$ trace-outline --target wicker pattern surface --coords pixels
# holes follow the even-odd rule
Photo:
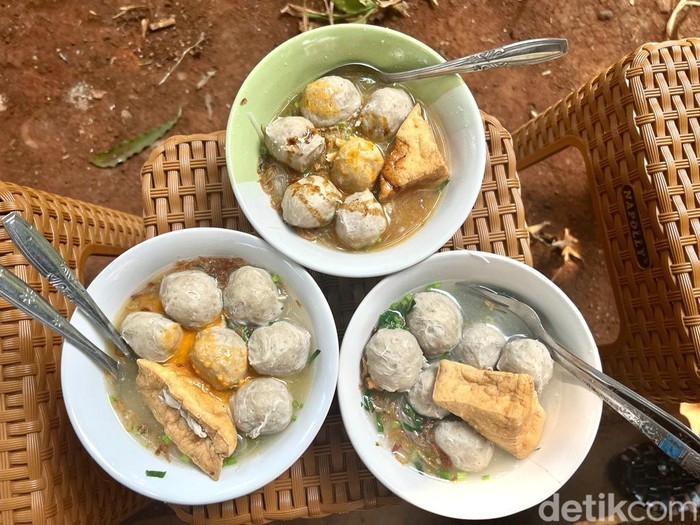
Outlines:
[[[124,519],[148,503],[146,499],[123,487],[109,477],[89,456],[72,430],[62,399],[60,381],[61,338],[4,301],[0,300],[0,446],[0,524],[114,523]],[[0,181],[0,218],[15,210],[43,233],[80,276],[89,255],[117,255],[143,238],[142,223],[137,217]],[[74,307],[31,267],[9,239],[5,230],[0,227],[0,264],[12,271],[36,290],[64,315],[69,315]]]
[[[647,44],[625,57],[522,127],[514,135],[519,170],[523,169],[569,146],[577,147],[585,157],[591,194],[606,253],[606,261],[612,282],[621,325],[619,337],[615,342],[600,349],[606,371],[649,399],[659,402],[700,401],[700,379],[697,372],[700,349],[700,261],[698,247],[700,240],[700,164],[698,158],[700,151],[700,38],[655,44]]]
[[[217,504],[202,506],[172,505],[178,516],[188,523],[228,525],[321,516],[400,503],[399,499],[382,486],[361,462],[345,434],[336,404],[312,445],[287,472],[263,488],[247,496]],[[238,208],[226,173],[223,132],[209,134],[172,137],[152,152],[142,171],[142,189],[144,204],[144,223],[147,237],[182,228],[216,226],[254,232]],[[489,153],[481,193],[469,218],[442,249],[476,249],[502,254],[531,265],[529,241],[510,135],[494,118],[483,115]],[[346,279],[315,273],[315,277],[324,291],[334,313],[341,337],[356,306],[378,279]]]

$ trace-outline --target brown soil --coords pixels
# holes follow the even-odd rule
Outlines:
[[[276,45],[298,33],[298,20],[279,13],[287,1],[197,0],[187,1],[145,0],[146,9],[135,9],[117,17],[120,7],[137,3],[115,0],[65,2],[33,1],[4,3],[0,20],[0,177],[13,182],[139,214],[141,209],[139,170],[149,149],[114,169],[99,169],[88,163],[95,153],[172,118],[180,106],[184,113],[170,134],[185,134],[223,129],[236,91],[255,64]],[[643,42],[663,40],[670,0],[520,0],[440,0],[437,7],[428,0],[409,0],[409,17],[389,16],[380,23],[419,38],[449,59],[515,40],[546,36],[568,37],[571,51],[564,59],[527,68],[484,72],[465,77],[480,107],[512,130],[527,121],[532,112],[541,111]],[[556,281],[580,308],[599,342],[616,337],[616,316],[597,232],[590,219],[593,215],[582,161],[574,153],[566,153],[521,174],[528,223],[550,222],[547,231],[560,237],[566,226],[578,240],[583,262],[564,265],[559,253],[539,243],[533,245],[536,267]],[[176,26],[142,36],[141,19],[159,20],[174,15]],[[171,77],[158,84],[186,48],[195,43],[202,34],[205,41],[191,54],[186,55]],[[680,34],[698,34],[700,16],[692,11]],[[201,89],[196,84],[214,71]]]

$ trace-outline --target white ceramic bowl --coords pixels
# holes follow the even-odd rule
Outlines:
[[[480,113],[469,89],[459,76],[453,75],[404,83],[405,87],[426,105],[445,139],[451,179],[435,209],[422,227],[410,237],[391,247],[369,251],[342,251],[303,239],[283,221],[278,211],[271,207],[269,197],[260,186],[257,170],[261,141],[251,120],[263,126],[268,124],[288,102],[308,84],[336,66],[351,62],[362,62],[387,70],[407,69],[445,61],[439,54],[414,38],[390,29],[360,24],[343,24],[316,29],[293,38],[276,47],[256,66],[243,83],[234,100],[227,127],[226,150],[228,171],[236,198],[243,212],[259,234],[284,254],[306,267],[328,274],[350,277],[364,277],[388,274],[409,267],[435,252],[461,227],[475,203],[483,177],[486,155],[485,139]]]
[[[559,489],[577,469],[588,453],[597,431],[602,407],[602,401],[556,365],[553,377],[539,398],[547,415],[540,446],[524,460],[507,457],[497,466],[484,470],[490,477],[484,480],[481,474],[468,474],[466,479],[451,482],[424,475],[412,468],[399,463],[386,447],[375,444],[382,439],[375,422],[362,407],[360,360],[364,347],[379,316],[389,305],[411,290],[439,280],[466,280],[508,293],[526,302],[539,313],[548,331],[564,345],[589,364],[600,370],[600,362],[594,340],[581,314],[561,290],[541,274],[528,266],[504,257],[486,253],[463,251],[452,251],[435,255],[410,269],[383,279],[365,298],[353,316],[342,341],[340,364],[341,374],[338,386],[339,403],[345,428],[362,461],[387,488],[410,503],[437,514],[460,519],[488,519],[510,515],[538,504]]]
[[[319,287],[304,269],[287,259],[256,237],[236,231],[213,228],[195,228],[168,233],[143,242],[124,253],[107,266],[90,285],[88,290],[110,319],[114,319],[131,294],[155,274],[179,260],[201,256],[238,257],[280,275],[282,281],[301,301],[309,314],[320,353],[314,361],[315,370],[313,382],[303,408],[297,412],[297,420],[265,445],[262,453],[240,459],[237,464],[224,467],[219,480],[215,482],[193,465],[175,461],[169,463],[144,446],[125,430],[110,402],[106,379],[96,365],[69,343],[64,344],[61,366],[61,379],[64,399],[70,420],[79,438],[92,457],[116,480],[137,492],[157,500],[180,504],[205,504],[223,501],[247,494],[263,486],[286,470],[308,447],[317,433],[329,409],[335,389],[338,366],[338,339],[331,311]],[[106,340],[78,310],[70,321],[100,348],[106,348]],[[167,472],[164,478],[146,477],[146,469]]]

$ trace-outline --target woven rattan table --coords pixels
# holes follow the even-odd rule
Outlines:
[[[203,506],[172,505],[179,518],[189,523],[228,525],[321,516],[395,504],[401,501],[378,482],[357,456],[344,431],[336,402],[314,442],[293,466],[271,483],[249,495],[221,503]],[[255,233],[235,201],[226,170],[224,131],[208,134],[171,137],[152,152],[141,173],[145,231],[147,238],[177,229],[196,227],[222,227]],[[484,180],[474,208],[464,224],[444,246],[442,250],[467,249],[486,251],[510,257],[531,265],[528,235],[510,134],[493,118],[482,113],[488,150]],[[312,273],[329,301],[341,338],[356,306],[379,279],[347,279]]]

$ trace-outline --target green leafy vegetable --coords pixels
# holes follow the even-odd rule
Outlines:
[[[241,331],[241,338],[245,341],[243,342],[248,342],[249,339],[253,331],[253,330],[250,326],[246,325]]]
[[[237,463],[237,458],[234,456],[236,455],[231,455],[231,456],[224,458],[223,463],[224,466],[227,466],[232,465]]]
[[[333,0],[334,8],[348,15],[357,15],[376,8],[377,4],[374,0]]]
[[[384,431],[384,428],[382,414],[380,411],[376,411],[378,412],[375,412],[375,417],[377,426],[377,430],[381,433],[385,432]]]
[[[164,478],[166,474],[166,472],[165,471],[146,470],[145,472],[147,477]]]
[[[374,412],[376,408],[372,394],[369,390],[365,390],[363,394],[362,403],[362,407],[368,412]]]
[[[182,108],[179,108],[177,114],[174,118],[163,124],[155,127],[139,135],[112,146],[109,150],[96,154],[90,162],[94,165],[101,168],[109,168],[117,166],[132,156],[139,153],[152,144],[170,130],[176,124],[182,113]]]
[[[424,423],[424,417],[416,412],[412,406],[408,402],[404,402],[401,408],[402,422],[402,426],[405,430],[419,432],[421,431]]]
[[[378,328],[404,328],[406,324],[406,316],[410,311],[414,304],[412,293],[406,293],[399,301],[392,303],[388,309],[380,315],[378,323]]]

